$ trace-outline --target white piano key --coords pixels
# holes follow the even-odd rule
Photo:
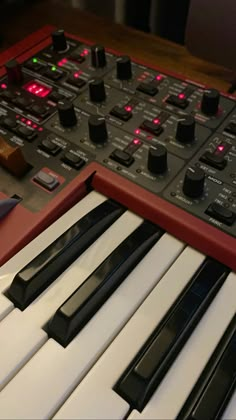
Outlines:
[[[0,295],[0,321],[7,315],[11,312],[14,307],[14,304],[5,296],[1,294]]]
[[[164,420],[176,418],[193,387],[200,375],[235,313],[236,309],[236,275],[231,273],[228,277],[220,290],[188,341],[156,391],[144,409],[141,414],[134,409],[129,418],[130,419],[162,419]]]
[[[74,291],[97,267],[124,239],[142,223],[142,219],[131,212],[127,211],[99,238],[63,273],[34,301],[22,312],[15,308],[0,324],[0,335],[2,342],[0,349],[0,388],[2,389],[6,384],[32,355],[47,339],[47,334],[42,329],[46,322],[50,319],[57,309]],[[11,350],[17,347],[17,353]]]
[[[235,420],[236,418],[236,391],[235,391],[228,404],[222,416],[222,420]]]
[[[3,295],[4,291],[8,288],[17,272],[39,254],[44,249],[48,246],[70,227],[89,212],[107,199],[107,198],[99,193],[93,191],[77,203],[60,218],[51,225],[20,251],[0,268],[0,320],[4,318],[14,307],[13,303]]]
[[[120,376],[138,351],[181,292],[204,259],[204,256],[191,248],[187,248],[182,253],[133,316],[103,355],[53,418],[58,419],[105,419],[122,418],[127,414],[129,407],[126,401],[113,391],[113,388]],[[109,401],[113,401],[113,406],[109,405]],[[0,412],[3,410],[0,402]],[[155,260],[153,266],[157,265]],[[144,277],[146,282],[148,276]]]
[[[15,377],[0,394],[0,418],[11,418],[17,415],[25,419],[39,418],[44,419],[51,417],[59,408],[102,353],[115,337],[142,302],[158,281],[173,263],[185,246],[179,241],[168,234],[164,234],[163,236],[142,260],[90,321],[67,347],[63,348],[53,340],[49,340],[19,373]],[[188,276],[199,265],[203,257],[193,251],[186,255],[195,257],[193,269],[187,270]],[[115,412],[116,394],[109,399],[110,413]],[[175,286],[171,285],[172,300],[175,298]],[[183,259],[182,257],[180,265],[182,272]],[[105,398],[103,391],[100,398]],[[125,402],[125,413],[128,406]],[[96,395],[100,392],[98,387]],[[163,293],[167,294],[167,288]],[[153,305],[159,305],[155,303],[153,299]],[[122,351],[126,351],[126,345]],[[177,282],[181,283],[181,279]]]

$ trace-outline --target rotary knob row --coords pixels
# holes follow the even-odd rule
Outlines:
[[[215,89],[209,89],[204,91],[201,104],[201,110],[205,115],[212,116],[216,115],[219,109],[220,93]],[[22,83],[24,77],[21,66],[14,58],[5,64],[5,68],[7,73],[8,83],[11,85],[16,85]],[[106,93],[103,79],[96,78],[90,81],[89,86],[90,101],[97,103],[104,101],[106,98]],[[183,123],[180,121],[179,125],[180,129],[177,133],[178,140],[184,143],[189,141],[189,139],[194,139],[194,119],[190,114]],[[129,57],[125,56],[117,59],[117,78],[121,80],[127,80],[132,77],[131,64]],[[95,58],[92,59],[94,63],[101,62]],[[98,53],[98,49],[96,53]]]
[[[200,109],[201,108],[202,113],[208,116],[216,115],[219,109],[220,94],[218,90],[214,89],[206,89],[203,93]],[[116,63],[116,78],[122,81],[132,79],[132,66],[131,61],[129,56],[122,56],[117,58]],[[105,67],[107,63],[106,58],[105,48],[101,45],[96,44],[91,47],[91,65],[95,68],[101,68]],[[52,33],[52,40],[53,50],[58,53],[64,53],[68,48],[68,46],[64,31],[65,30],[60,29]],[[19,78],[19,68],[17,71],[16,79]]]
[[[190,143],[194,140],[195,136],[195,121],[193,116],[187,115],[186,117],[178,121],[176,133],[176,139],[183,144]],[[65,127],[71,127],[76,124],[76,117],[73,104],[69,101],[65,101],[58,102],[58,108],[60,123]],[[106,99],[106,95],[104,83],[102,79],[95,79],[90,82],[89,86],[90,100],[93,102],[98,103],[103,101]]]
[[[97,44],[91,46],[91,65],[95,68],[101,68],[105,67],[107,63],[105,50],[104,46]],[[117,78],[121,80],[127,80],[132,78],[132,70],[131,61],[128,56],[122,56],[117,59]],[[55,31],[51,34],[53,50],[57,53],[64,53],[68,48],[68,46],[64,30],[60,29]]]
[[[129,56],[122,56],[117,58],[116,64],[117,72],[117,78],[121,80],[127,80],[132,78],[132,68],[131,61]],[[107,63],[105,50],[104,46],[97,44],[91,46],[91,65],[95,68],[101,68],[105,67]],[[62,53],[67,52],[68,46],[64,30],[60,29],[55,31],[51,34],[53,50],[57,53]]]
[[[108,136],[105,118],[97,115],[90,116],[88,121],[89,135],[91,141],[97,144],[103,143],[107,141]],[[58,101],[58,115],[60,123],[63,127],[68,128],[73,128],[77,123],[77,118],[73,103],[68,100]]]
[[[148,168],[152,173],[157,174],[161,174],[166,172],[167,168],[167,149],[161,145],[157,145],[156,148],[150,146],[148,156]],[[107,129],[105,118],[101,116],[95,115],[91,115],[88,120],[89,137],[92,142],[96,144],[102,144],[106,142],[108,138],[108,134]],[[63,100],[58,102],[58,114],[60,123],[63,127],[68,128],[73,128],[77,123],[77,118],[74,107],[73,103],[67,100]]]
[[[205,173],[202,169],[195,167],[189,167],[186,172],[183,185],[183,191],[185,195],[192,198],[196,198],[202,195],[204,188]],[[148,170],[154,174],[158,175],[163,174],[167,171],[168,167],[167,156],[167,150],[165,146],[161,145],[157,145],[157,146],[149,148],[148,155],[148,163],[147,161]],[[92,142],[96,144],[102,144],[107,141],[108,137],[106,122],[104,117],[96,115],[91,115],[88,120],[89,137]],[[77,119],[73,103],[67,100],[58,102],[58,114],[60,123],[66,128],[75,126],[77,123]]]

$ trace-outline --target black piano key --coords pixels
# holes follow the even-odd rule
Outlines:
[[[106,200],[83,217],[59,237],[28,264],[19,272],[15,276],[11,285],[7,292],[8,298],[18,307],[23,310],[43,291],[77,258],[126,210],[112,200]]]
[[[218,291],[224,282],[230,270],[223,265],[211,259],[206,259],[202,265],[192,278],[187,287],[146,342],[122,375],[115,386],[115,391],[130,404],[131,408],[142,410],[182,348]]]
[[[148,222],[144,222],[121,243],[79,287],[63,304],[56,312],[48,326],[48,334],[64,346],[67,346],[74,337],[83,327],[114,291],[131,271],[140,261],[162,235],[163,231],[156,226]]]
[[[216,349],[184,405],[181,410],[177,418],[179,420],[191,419],[192,420],[200,420],[202,419],[213,420],[221,418],[232,395],[236,388],[236,315],[235,315]]]

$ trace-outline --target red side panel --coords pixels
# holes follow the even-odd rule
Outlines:
[[[109,170],[98,165],[98,169],[93,179],[93,185],[96,190],[120,202],[131,210],[159,225],[174,236],[195,248],[208,255],[236,270],[236,243],[235,238],[231,237],[212,226],[173,205],[114,173],[110,172]]]

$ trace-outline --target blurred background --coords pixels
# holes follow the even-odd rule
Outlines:
[[[86,11],[102,16],[110,18],[115,22],[124,24],[146,32],[150,32],[158,35],[162,37],[176,42],[182,44],[184,43],[184,36],[185,28],[189,5],[189,0],[183,0],[179,1],[175,0],[99,0],[48,0],[48,3],[60,4]],[[30,8],[35,2],[40,3],[41,0],[0,0],[0,21],[9,19],[11,15],[17,13],[25,8]]]

